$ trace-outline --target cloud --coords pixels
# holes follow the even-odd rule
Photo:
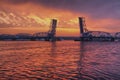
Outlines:
[[[36,27],[45,26],[49,24],[45,23],[46,18],[45,20],[40,18],[41,17],[35,16],[36,17],[32,16],[25,15],[19,14],[21,15],[17,14],[17,11],[16,13],[11,11],[12,12],[8,12],[4,10],[5,11],[1,10],[3,11],[0,11],[0,28],[16,27],[32,27],[35,26]]]
[[[0,2],[13,4],[20,4],[25,3],[30,1],[32,0],[1,0]]]
[[[80,13],[86,13],[90,15],[91,17],[96,18],[115,18],[120,19],[120,14],[119,16],[120,12],[119,10],[120,6],[120,0],[91,0],[93,1],[89,0],[1,0],[0,2],[3,2],[11,4],[20,4],[31,3],[39,5],[44,5],[42,6],[49,7],[59,9],[68,10]]]
[[[112,31],[114,27],[115,28],[117,28],[113,30],[120,30],[119,28],[119,24],[120,25],[118,21],[120,20],[120,0],[0,0],[0,4],[3,4],[1,5],[0,6],[0,11],[4,11],[1,13],[0,14],[0,25],[1,27],[5,26],[9,27],[13,26],[18,27],[18,26],[22,27],[31,26],[45,26],[50,24],[49,22],[50,18],[56,18],[60,21],[58,25],[63,28],[73,28],[78,25],[78,22],[77,17],[80,16],[85,16],[86,18],[86,23],[88,27],[91,30],[106,30]],[[22,13],[22,9],[26,14],[27,15],[23,15]],[[103,20],[107,20],[107,22],[105,21]],[[32,15],[30,14],[31,12],[32,14]],[[49,20],[47,19],[48,17],[49,19]],[[75,19],[76,17],[76,21]],[[28,5],[29,4],[31,5]],[[68,12],[70,13],[67,13]]]

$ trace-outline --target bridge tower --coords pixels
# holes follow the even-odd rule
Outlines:
[[[56,19],[52,19],[50,28],[48,32],[48,36],[49,40],[50,40],[54,41],[55,39],[56,30],[57,24],[57,20]]]
[[[83,33],[88,31],[86,27],[85,20],[85,18],[81,17],[77,18],[79,19],[79,23],[80,31],[80,35],[84,36],[83,35]]]

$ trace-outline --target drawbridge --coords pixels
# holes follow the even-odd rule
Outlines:
[[[57,24],[57,20],[56,19],[52,19],[48,32],[41,32],[33,34],[34,38],[40,39],[44,39],[50,41],[54,41],[55,39],[56,30]]]
[[[85,19],[86,18],[82,17],[77,18],[79,19],[79,24],[80,34],[80,38],[76,40],[79,41],[114,41],[115,39],[119,39],[120,41],[120,32],[115,33],[115,35],[111,35],[111,33],[102,31],[91,31],[87,29],[85,22]],[[52,19],[48,32],[41,32],[33,34],[34,37],[37,38],[42,39],[42,38],[48,41],[54,41],[58,38],[55,37],[57,24],[57,20],[56,19]]]
[[[56,37],[55,34],[56,36],[57,21],[56,19],[52,19],[50,25],[49,30],[46,32],[41,32],[35,33],[31,35],[30,34],[22,33],[14,35],[0,35],[0,40],[7,40],[5,39],[10,40],[8,39],[15,40],[42,40],[49,41],[64,40],[68,40],[83,41],[113,41],[117,40],[120,41],[120,32],[116,32],[114,35],[108,32],[100,31],[94,31],[88,30],[86,25],[85,23],[85,19],[86,18],[82,17],[77,18],[79,19],[79,23],[80,35],[79,37]]]
[[[107,32],[101,31],[91,31],[87,29],[85,22],[85,18],[83,17],[79,17],[79,21],[80,33],[81,37],[80,35],[80,39],[77,40],[80,41],[114,41],[114,37],[111,35],[112,34]],[[120,33],[116,33],[116,37],[117,36],[119,35],[120,37]]]

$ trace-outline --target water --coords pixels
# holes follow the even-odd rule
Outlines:
[[[52,42],[26,41],[1,41],[0,44],[0,80],[120,80],[120,58],[120,42],[80,42],[68,41]]]

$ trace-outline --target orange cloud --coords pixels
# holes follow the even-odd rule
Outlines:
[[[39,32],[48,31],[48,30],[50,26],[51,19],[54,18],[58,20],[57,31],[57,35],[79,35],[79,31],[78,16],[84,16],[86,19],[86,24],[88,29],[91,30],[96,30],[112,32],[113,31],[118,31],[120,30],[119,26],[120,24],[118,20],[114,19],[106,19],[108,18],[100,19],[96,19],[91,17],[90,15],[71,11],[67,10],[54,8],[42,6],[43,5],[37,5],[30,3],[14,5],[12,4],[6,4],[0,3],[0,9],[1,7],[0,14],[0,33],[19,33],[23,32],[32,33]],[[114,27],[114,26],[117,28],[115,29],[110,29]],[[7,28],[8,26],[10,28]],[[116,24],[117,26],[115,26]],[[6,25],[7,27],[5,27]],[[4,30],[3,28],[4,26]]]
[[[34,30],[39,29],[41,31],[47,31],[49,29],[50,25],[51,19],[54,18],[58,20],[58,33],[61,33],[57,35],[64,34],[68,34],[72,35],[71,34],[70,30],[71,31],[75,33],[77,26],[78,28],[77,18],[78,14],[76,13],[77,14],[68,11],[52,9],[51,8],[47,9],[46,7],[38,6],[33,5],[33,4],[30,3],[26,5],[22,4],[24,5],[16,5],[18,6],[10,5],[7,6],[3,5],[7,8],[5,9],[9,9],[8,7],[11,6],[10,9],[12,9],[10,12],[12,13],[3,12],[5,16],[0,17],[1,21],[4,21],[1,23],[3,23],[7,24],[8,22],[10,26],[11,24],[12,33],[16,33],[16,31],[14,32],[12,27],[17,28],[17,32],[21,32],[19,31],[21,30],[22,33],[23,31],[22,27],[23,28],[25,27],[27,28],[28,26],[29,31],[27,29],[23,29],[25,30],[26,30],[26,32],[35,32]],[[31,29],[29,29],[30,26]],[[32,8],[30,9],[27,8]],[[16,10],[18,11],[13,11]],[[61,28],[62,26],[62,30]],[[20,30],[18,30],[19,28]],[[6,32],[8,32],[7,30]],[[5,29],[4,30],[5,32]]]

